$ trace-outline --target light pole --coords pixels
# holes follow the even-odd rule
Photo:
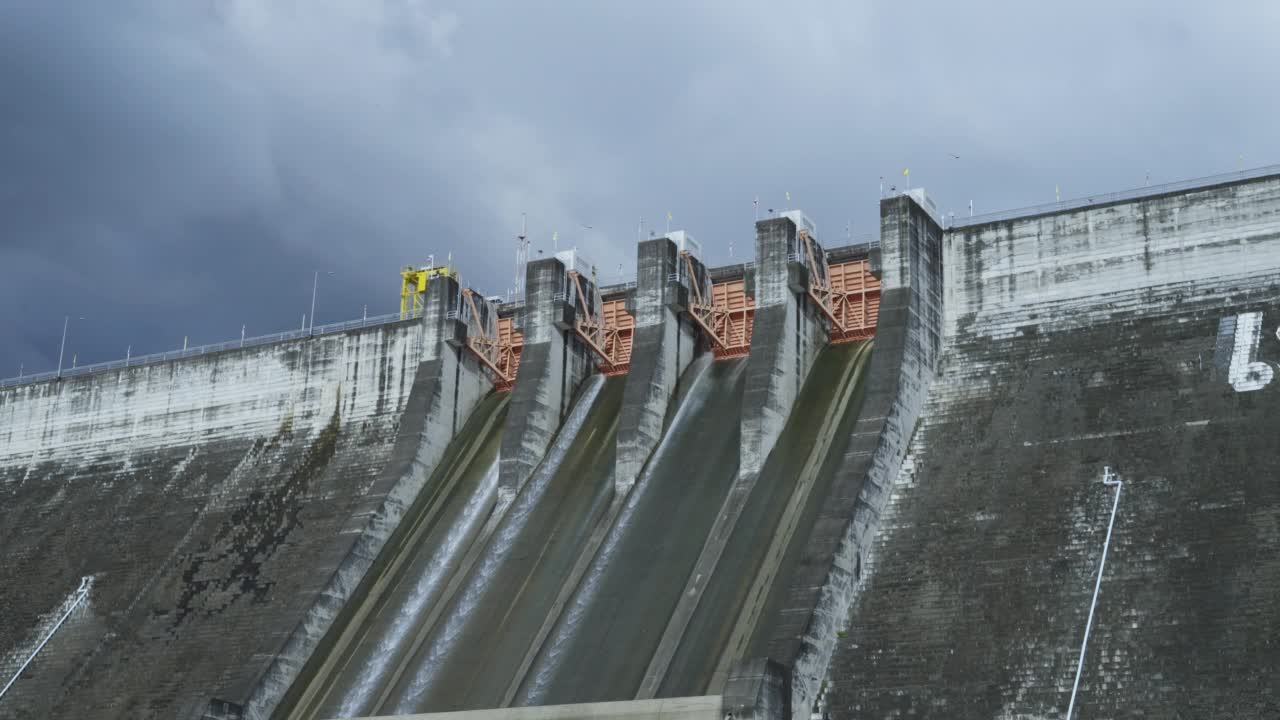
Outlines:
[[[309,318],[309,335],[313,334],[314,326],[315,308],[318,284],[319,271],[316,270],[313,279],[313,292],[311,302],[311,310]],[[326,275],[333,275],[334,271],[327,271]]]
[[[67,334],[70,316],[66,315],[64,318],[64,326],[60,346],[57,377],[61,377],[65,347],[66,338]],[[83,320],[85,317],[78,317],[78,320]]]

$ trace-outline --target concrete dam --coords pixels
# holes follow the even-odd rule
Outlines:
[[[754,262],[708,268],[693,238],[680,232],[638,243],[636,281],[606,286],[574,251],[528,263],[524,298],[507,304],[474,293],[451,271],[413,276],[413,301],[400,316],[247,346],[2,384],[0,397],[0,718],[132,717],[213,720],[385,717],[510,718],[1003,718],[1280,716],[1280,518],[1275,367],[1280,354],[1280,170],[1269,169],[947,223],[923,190],[882,199],[878,242],[826,247],[813,222],[796,210],[756,222]]]

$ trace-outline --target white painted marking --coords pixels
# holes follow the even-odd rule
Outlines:
[[[1087,646],[1092,627],[1113,529],[1122,490],[1123,483],[1107,465],[1104,469],[1104,476],[1102,482],[1104,486],[1114,486],[1116,489],[1108,527],[1094,589],[1085,632],[1080,651],[1073,688],[1065,720],[1071,720],[1082,674]]]
[[[1174,424],[1153,426],[1130,429],[1087,433],[1043,440],[1024,440],[1021,444],[1025,447],[1034,447],[1044,445],[1055,445],[1064,443],[1130,436],[1155,432],[1160,432],[1178,429],[1180,426],[1191,427],[1198,427],[1210,424],[1209,418],[1195,421],[1187,421],[1180,424]],[[1235,422],[1230,420],[1217,420],[1218,423]]]
[[[1262,327],[1262,313],[1258,312],[1240,313],[1236,318],[1234,345],[1228,372],[1228,381],[1237,392],[1247,392],[1261,390],[1271,382],[1275,373],[1269,364],[1255,360],[1260,340]]]

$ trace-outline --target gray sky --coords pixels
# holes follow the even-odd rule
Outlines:
[[[117,0],[6,0],[0,8],[0,378],[54,367],[64,313],[74,315],[67,352],[89,363],[180,347],[185,334],[197,344],[297,327],[310,302],[313,270],[336,271],[320,280],[319,323],[396,310],[399,266],[451,253],[466,282],[494,294],[511,286],[520,213],[526,211],[535,249],[578,244],[606,275],[633,271],[638,219],[662,229],[667,211],[702,242],[712,263],[751,252],[754,195],[765,209],[785,207],[784,192],[813,218],[828,245],[876,231],[879,177],[899,186],[904,167],[946,208],[963,215],[971,198],[979,212],[1053,201],[1055,184],[1069,197],[1190,177],[1280,161],[1275,80],[1280,61],[1276,3],[1108,2],[1032,3],[672,2],[436,2],[429,0]]]

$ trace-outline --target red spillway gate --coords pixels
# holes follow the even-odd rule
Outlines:
[[[803,230],[798,233],[803,244],[809,275],[809,295],[829,320],[829,340],[832,344],[871,339],[876,333],[881,295],[881,283],[870,271],[870,261],[865,259],[829,264],[822,249]]]
[[[688,306],[689,314],[711,342],[716,360],[742,356],[749,353],[754,319],[754,299],[745,293],[745,279],[740,277],[719,282],[711,281],[709,275],[701,265],[696,264],[689,252],[680,252],[685,276],[689,281],[690,296]]]
[[[581,275],[572,270],[568,274],[573,284],[577,300],[578,311],[574,332],[599,358],[599,369],[605,376],[622,375],[629,370],[635,323],[634,317],[625,310],[625,298],[602,300],[594,284],[586,285]]]
[[[513,386],[518,370],[523,342],[523,336],[515,327],[514,317],[499,317],[494,320],[487,314],[482,314],[475,300],[475,293],[469,289],[463,289],[462,294],[471,317],[476,319],[475,325],[479,328],[479,332],[469,332],[466,341],[466,346],[494,376],[494,388],[499,391],[509,391]]]

